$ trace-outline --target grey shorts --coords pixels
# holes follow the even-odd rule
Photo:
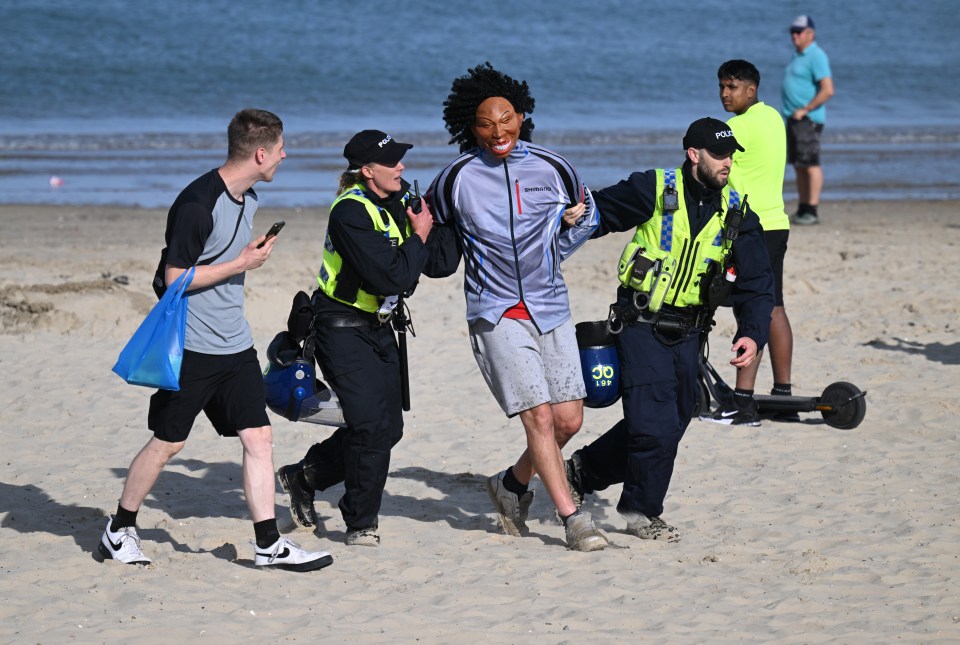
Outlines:
[[[496,326],[482,318],[470,325],[471,345],[479,367],[491,391],[506,414],[511,417],[523,411],[545,403],[552,404],[582,399],[586,396],[574,326],[570,320],[542,336],[531,321],[503,318]]]

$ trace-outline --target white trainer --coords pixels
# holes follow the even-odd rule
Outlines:
[[[603,550],[608,544],[608,540],[595,525],[590,514],[583,511],[577,511],[573,516],[567,519],[565,526],[566,539],[569,550],[588,552]]]
[[[505,470],[490,477],[486,481],[486,488],[489,497],[495,507],[502,530],[508,535],[517,537],[526,536],[529,532],[526,523],[530,507],[534,497],[534,490],[529,490],[520,496],[511,492],[504,486],[503,479],[507,471]]]
[[[321,551],[315,552],[306,551],[297,544],[282,535],[275,543],[268,547],[262,549],[253,543],[255,553],[254,564],[259,567],[275,567],[287,570],[302,572],[317,570],[332,565],[333,559],[329,553]]]
[[[113,515],[107,518],[106,528],[98,546],[99,552],[105,560],[110,559],[116,560],[124,563],[145,565],[151,563],[151,559],[144,555],[140,547],[140,539],[134,526],[124,527],[115,532],[109,530],[113,520]]]

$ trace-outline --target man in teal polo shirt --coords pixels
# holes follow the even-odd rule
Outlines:
[[[815,37],[814,22],[810,16],[802,15],[794,19],[790,27],[791,39],[796,51],[786,69],[782,89],[782,101],[781,112],[787,123],[787,159],[795,168],[799,206],[797,212],[792,218],[792,222],[799,225],[810,225],[819,223],[817,211],[823,182],[823,176],[819,158],[821,134],[824,126],[826,113],[824,105],[833,95],[834,89],[829,61],[825,52],[814,42]]]

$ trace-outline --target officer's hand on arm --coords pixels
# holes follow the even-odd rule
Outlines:
[[[738,368],[742,368],[748,366],[756,359],[758,350],[756,342],[752,339],[747,337],[741,337],[731,346],[731,351],[736,353],[736,357],[731,360],[730,364]]]
[[[420,213],[414,213],[410,207],[407,208],[406,212],[410,222],[413,232],[420,237],[425,244],[429,234],[433,226],[433,216],[426,200],[423,199]]]
[[[564,212],[562,218],[565,225],[569,227],[573,227],[576,226],[577,222],[584,214],[586,207],[585,202],[581,202],[575,205],[569,207]]]

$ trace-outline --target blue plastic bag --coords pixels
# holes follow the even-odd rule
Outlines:
[[[196,268],[192,267],[180,275],[150,312],[121,352],[112,370],[130,384],[175,391],[180,391],[179,379],[184,347],[185,328],[187,312],[187,298],[183,296],[192,281]]]

